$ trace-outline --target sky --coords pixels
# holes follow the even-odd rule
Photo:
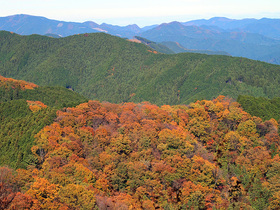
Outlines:
[[[26,14],[38,16],[43,16],[52,19],[63,21],[81,22],[88,21],[93,21],[99,24],[104,22],[109,24],[118,25],[138,24],[140,27],[174,21],[184,22],[197,19],[208,19],[212,17],[226,17],[236,19],[251,18],[255,18],[259,19],[264,17],[271,18],[280,18],[280,0],[140,0],[136,1],[130,0],[0,0],[0,17],[18,14]]]

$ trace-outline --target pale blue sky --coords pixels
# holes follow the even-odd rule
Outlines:
[[[136,1],[130,0],[0,0],[0,17],[17,14],[27,14],[47,17],[47,18],[65,21],[83,22],[88,20],[96,22],[100,24],[104,22],[117,25],[126,25],[135,23],[142,27],[148,25],[157,24],[165,22],[177,21],[184,22],[190,20],[203,18],[207,19],[218,16],[238,19],[247,18],[260,18],[264,17],[275,18],[280,18],[280,0],[140,0]]]

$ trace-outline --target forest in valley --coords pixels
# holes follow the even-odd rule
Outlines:
[[[39,35],[22,36],[8,32],[0,31],[0,75],[35,83],[41,86],[58,86],[70,88],[92,100],[107,101],[113,103],[132,102],[139,103],[146,101],[159,105],[165,105],[188,104],[194,101],[204,99],[210,100],[221,95],[229,96],[235,99],[240,95],[245,95],[270,98],[279,97],[280,66],[244,58],[221,55],[209,55],[194,53],[180,53],[171,55],[158,52],[148,46],[121,38],[102,33],[84,34],[70,36],[58,39]]]
[[[86,99],[73,91],[62,88],[51,88],[38,86],[32,83],[1,77],[0,82],[1,97],[0,110],[1,123],[0,134],[0,209],[261,209],[280,209],[280,149],[279,122],[268,115],[258,117],[248,113],[239,103],[229,97],[219,96],[211,100],[198,100],[187,105],[155,105],[148,102],[137,103],[129,102],[117,104]],[[256,105],[270,103],[277,107],[278,100],[240,96],[238,100],[245,105],[246,109],[253,113]],[[66,100],[62,94],[68,94]],[[56,95],[56,101],[50,100]]]

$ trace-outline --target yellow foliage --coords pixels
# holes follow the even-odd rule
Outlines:
[[[36,112],[42,109],[43,108],[48,108],[46,107],[48,106],[43,103],[39,101],[31,101],[27,100],[28,106],[29,104],[29,108],[32,112]]]
[[[33,198],[39,201],[41,208],[46,209],[54,209],[58,207],[60,205],[55,202],[55,201],[58,197],[59,186],[54,184],[49,183],[49,182],[47,179],[43,178],[37,178],[36,180],[31,186],[27,193],[29,195]]]

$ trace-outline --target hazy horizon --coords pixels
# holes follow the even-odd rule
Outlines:
[[[253,18],[260,19],[264,17],[269,18],[280,18],[280,0],[269,0],[269,3],[259,0],[252,1],[232,0],[225,1],[221,0],[214,0],[210,1],[204,0],[153,0],[155,1],[142,0],[141,3],[134,1],[122,0],[118,1],[108,0],[98,1],[83,0],[79,1],[69,0],[63,0],[59,1],[51,0],[17,0],[3,1],[0,10],[1,17],[4,17],[19,14],[25,14],[45,17],[49,19],[53,19],[63,21],[79,22],[92,21],[99,24],[104,23],[123,26],[132,24],[136,24],[141,27],[170,22],[174,21],[185,22],[198,19],[209,19],[213,17],[226,17],[232,19],[238,19]]]
[[[175,19],[168,21],[164,21],[156,23],[144,25],[140,25],[136,23],[138,22],[126,24],[119,24],[117,23],[117,19],[114,21],[113,22],[115,23],[107,22],[111,19],[107,19],[108,21],[101,21],[101,22],[97,20],[91,20],[79,21],[67,20],[51,18],[44,16],[40,15],[24,14],[12,14],[10,15],[4,16],[0,16],[1,17],[9,17],[19,15],[27,15],[37,17],[42,17],[46,18],[50,20],[54,20],[64,22],[69,22],[82,23],[87,21],[91,21],[96,23],[99,24],[99,25],[104,23],[107,24],[122,26],[134,25],[135,24],[139,26],[141,28],[148,26],[157,25],[159,25],[163,23],[180,22],[186,22],[196,20],[201,20],[203,19],[208,20],[214,18],[225,18],[238,20],[247,19],[256,19],[258,20],[264,18],[268,18],[275,19],[277,18],[271,17],[265,17],[265,16],[257,18],[253,17],[236,18],[232,18],[224,16],[215,16],[207,18],[197,18],[185,20],[180,21],[180,20]],[[103,20],[107,20],[105,19],[103,19]]]

